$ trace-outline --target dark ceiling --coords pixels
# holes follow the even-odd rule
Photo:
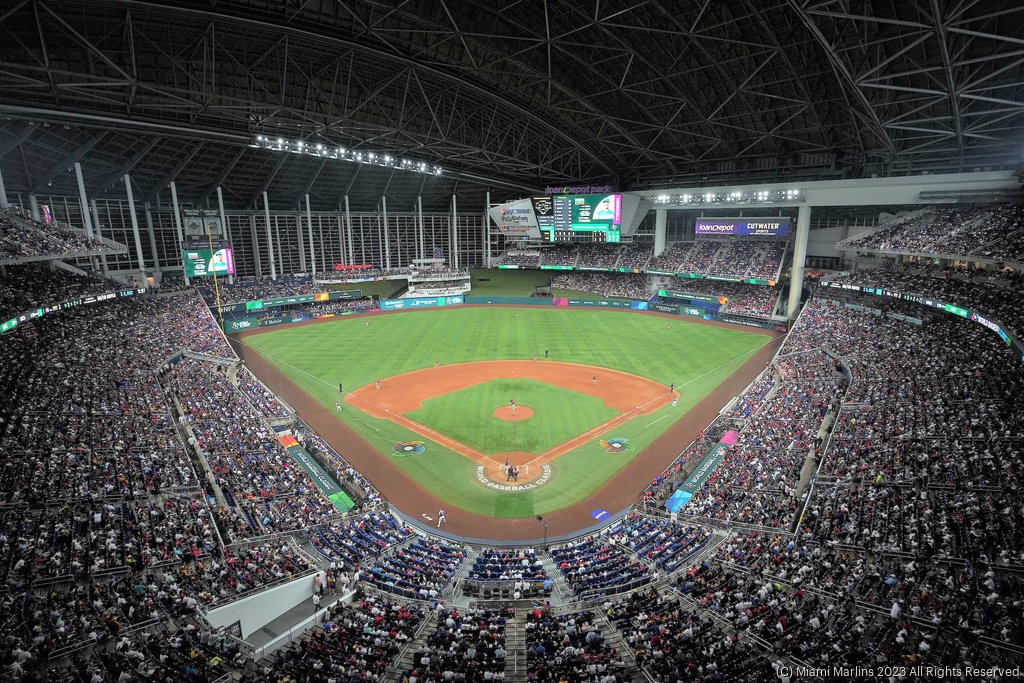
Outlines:
[[[485,191],[498,200],[568,181],[611,184],[621,189],[747,181],[833,178],[1019,167],[1024,156],[1024,6],[1017,0],[834,0],[508,0],[504,1],[396,0],[183,1],[25,0],[5,3],[0,11],[0,162],[8,192],[74,193],[73,161],[81,161],[90,195],[123,195],[123,173],[131,173],[138,194],[155,196],[173,179],[183,200],[202,204],[220,184],[230,207],[248,207],[267,190],[275,207],[293,207],[307,191],[318,208],[335,208],[347,193],[356,208],[373,208],[384,194],[391,208],[410,209],[421,194],[429,210],[444,210],[455,192],[461,208],[483,209]],[[444,175],[434,176],[249,147],[256,135],[384,153],[443,166]]]

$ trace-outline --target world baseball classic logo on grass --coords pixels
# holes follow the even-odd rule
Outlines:
[[[415,454],[416,455],[422,455],[425,451],[425,442],[419,441],[409,441],[405,442],[397,442],[392,446],[396,456],[400,457],[404,457]]]
[[[634,452],[636,447],[626,439],[622,438],[612,438],[614,439],[600,440],[599,443],[608,453],[621,453]]]

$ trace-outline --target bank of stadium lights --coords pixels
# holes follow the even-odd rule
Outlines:
[[[400,159],[388,154],[379,154],[372,152],[364,152],[326,145],[322,143],[308,144],[302,141],[288,141],[281,137],[275,138],[258,135],[250,145],[256,148],[267,149],[280,152],[286,152],[359,163],[370,164],[402,170],[442,176],[443,170],[440,166],[430,165],[424,162],[416,162],[405,158]]]
[[[786,189],[784,190],[769,190],[742,192],[738,191],[726,192],[709,192],[701,194],[660,194],[653,199],[655,205],[692,205],[741,203],[745,204],[758,203],[766,204],[780,202],[791,202],[800,200],[800,189]]]

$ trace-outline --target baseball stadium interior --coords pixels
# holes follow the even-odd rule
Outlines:
[[[1009,680],[1024,669],[1024,241],[1024,5],[1014,0],[765,0],[492,0],[484,1],[6,0],[0,13],[0,681],[116,683],[139,681],[671,683],[831,680]]]

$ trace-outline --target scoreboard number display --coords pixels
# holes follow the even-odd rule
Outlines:
[[[620,193],[607,195],[556,195],[551,197],[551,219],[550,226],[551,242],[598,242],[617,243],[621,241],[622,197]]]

